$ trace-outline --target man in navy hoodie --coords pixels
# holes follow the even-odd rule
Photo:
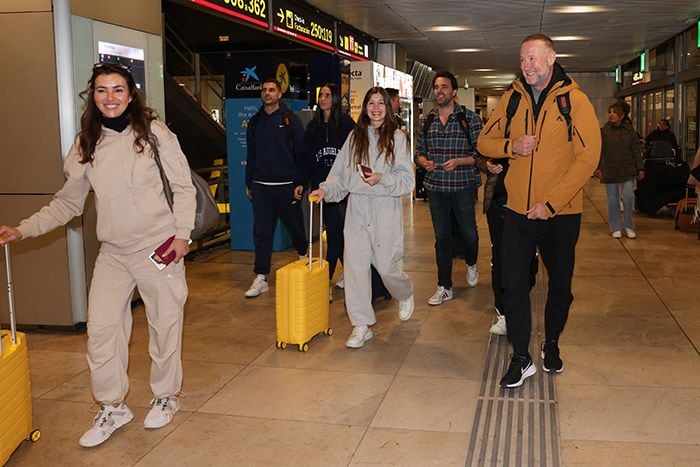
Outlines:
[[[263,106],[250,120],[247,132],[246,190],[253,203],[255,259],[254,271],[256,276],[252,284],[245,294],[246,298],[252,298],[268,291],[267,275],[270,271],[273,237],[278,216],[290,232],[294,245],[300,256],[306,255],[307,243],[300,202],[305,184],[305,177],[301,167],[300,158],[304,137],[304,128],[299,118],[280,102],[282,96],[281,85],[274,79],[266,79],[263,84],[261,95]]]

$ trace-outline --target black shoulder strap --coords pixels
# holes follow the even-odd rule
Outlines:
[[[289,145],[292,155],[294,155],[294,142],[292,128],[292,121],[293,113],[290,109],[284,112],[283,118],[284,124],[287,132],[287,136]]]
[[[514,90],[510,96],[506,110],[506,121],[504,133],[505,138],[510,138],[510,127],[511,121],[517,110],[521,98],[521,94],[517,91]]]
[[[427,138],[428,132],[434,120],[435,115],[431,112],[429,112],[424,122],[423,129],[423,134],[424,138]]]
[[[460,127],[465,134],[467,138],[470,147],[473,147],[473,144],[469,127],[469,124],[466,117],[466,113],[461,111],[456,114],[458,123]]]
[[[571,142],[572,140],[572,126],[571,109],[570,96],[568,92],[556,97],[557,104],[560,112],[566,122],[568,134],[568,141]]]

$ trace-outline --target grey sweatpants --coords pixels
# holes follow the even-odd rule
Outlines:
[[[183,311],[188,292],[185,276],[184,259],[177,264],[172,263],[161,271],[147,258],[156,246],[131,254],[116,254],[100,252],[96,261],[89,296],[87,329],[88,333],[87,357],[91,375],[92,392],[96,401],[110,403],[122,401],[129,390],[128,367],[128,346],[132,325],[132,313],[130,303],[136,286],[145,305],[149,331],[149,353],[152,360],[150,379],[151,390],[156,398],[176,394],[181,390],[182,378],[181,347],[182,341]]]
[[[353,193],[349,195],[344,230],[345,242],[344,261],[345,299],[347,311],[353,326],[371,325],[376,322],[371,300],[372,292],[370,264],[375,266],[391,296],[399,300],[407,299],[414,293],[410,280],[403,270],[403,223],[401,198],[386,196],[372,196]]]

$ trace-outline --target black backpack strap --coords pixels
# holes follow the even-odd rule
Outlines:
[[[286,110],[283,116],[283,120],[287,133],[288,143],[292,154],[294,157],[294,142],[292,128],[292,122],[293,112],[290,110]]]
[[[423,129],[423,137],[427,139],[428,132],[434,120],[435,115],[431,112],[429,112],[424,122]]]
[[[461,111],[456,114],[458,123],[460,127],[465,134],[467,138],[470,147],[474,147],[470,131],[469,124],[466,117],[466,113]]]
[[[572,126],[571,109],[570,96],[568,92],[556,97],[557,104],[560,112],[566,122],[568,134],[568,141],[571,142],[572,140]]]
[[[510,96],[506,110],[506,122],[504,132],[504,137],[509,139],[510,135],[510,127],[511,121],[517,110],[521,98],[521,94],[517,91],[514,90]]]

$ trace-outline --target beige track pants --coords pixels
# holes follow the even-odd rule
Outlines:
[[[90,370],[93,395],[96,401],[106,403],[119,402],[125,398],[129,388],[128,369],[128,347],[132,325],[132,313],[130,303],[136,286],[145,305],[149,331],[149,353],[152,360],[150,379],[151,390],[156,398],[178,393],[181,389],[182,379],[181,346],[182,342],[183,310],[188,293],[183,259],[178,264],[172,263],[161,271],[147,258],[154,248],[150,248],[131,254],[116,254],[100,252],[96,261],[89,296],[87,329],[88,333],[87,357]]]

